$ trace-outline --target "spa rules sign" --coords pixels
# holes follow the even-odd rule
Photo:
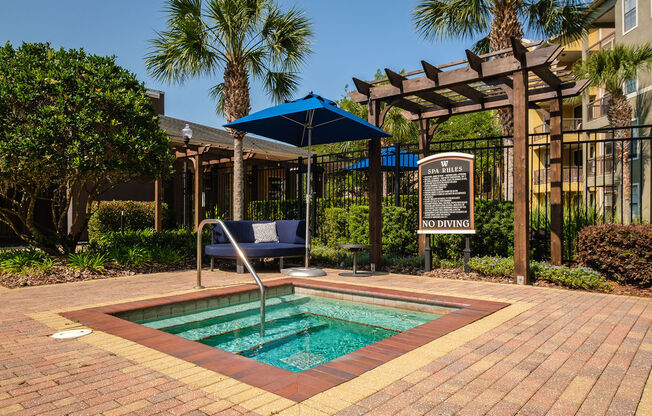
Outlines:
[[[475,234],[474,225],[473,204],[474,200],[473,189],[473,155],[462,153],[451,152],[433,155],[418,161],[419,183],[419,234],[435,234],[439,233],[454,234]]]

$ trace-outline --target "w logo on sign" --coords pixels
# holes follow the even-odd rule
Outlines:
[[[448,165],[448,160],[442,160],[441,162],[441,166],[443,167],[447,167]]]

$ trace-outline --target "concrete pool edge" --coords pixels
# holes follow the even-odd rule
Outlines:
[[[302,279],[280,279],[265,283],[268,287],[273,287],[291,284],[298,287],[343,291],[370,296],[449,305],[461,308],[436,320],[378,342],[301,373],[294,373],[157,330],[148,328],[110,315],[128,310],[246,291],[254,289],[254,285],[241,285],[98,307],[60,313],[64,317],[96,330],[128,340],[219,374],[296,402],[301,402],[344,383],[354,380],[369,371],[406,355],[405,354],[508,306],[506,303],[422,293],[412,293],[400,290],[376,288],[372,286],[345,284]]]

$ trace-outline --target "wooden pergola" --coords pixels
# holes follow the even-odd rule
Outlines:
[[[385,69],[387,78],[371,81],[363,81],[353,78],[357,90],[348,94],[355,102],[368,105],[368,122],[382,128],[386,114],[391,107],[401,108],[408,119],[420,122],[420,157],[427,157],[430,141],[437,126],[452,115],[509,107],[513,108],[514,206],[514,244],[515,282],[524,284],[529,282],[529,218],[528,195],[529,191],[528,112],[530,108],[540,109],[537,103],[549,101],[550,119],[551,235],[551,259],[553,264],[561,264],[562,232],[562,99],[580,94],[589,84],[589,80],[575,80],[571,71],[558,65],[557,58],[563,50],[559,45],[537,47],[541,42],[525,45],[512,37],[510,48],[479,56],[466,49],[467,59],[436,66],[422,60],[422,69],[401,74]],[[382,257],[382,201],[381,150],[380,139],[369,140],[369,232],[371,248],[371,262],[380,265]]]

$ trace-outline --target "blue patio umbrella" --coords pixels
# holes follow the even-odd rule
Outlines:
[[[396,147],[389,147],[381,151],[381,170],[386,171],[394,171],[396,166]],[[403,171],[413,170],[417,170],[418,166],[417,162],[419,158],[416,154],[409,153],[405,150],[400,151],[399,169]],[[346,170],[367,170],[369,166],[369,159],[365,158],[347,167]]]
[[[307,146],[310,153],[312,144],[321,144],[364,139],[374,139],[392,136],[383,130],[352,114],[337,107],[336,102],[324,98],[311,92],[304,97],[293,101],[289,101],[254,113],[224,125],[226,127],[255,134],[298,146]],[[309,156],[307,166],[306,221],[306,244],[305,267],[300,270],[295,269],[291,274],[295,276],[307,276],[324,275],[323,271],[316,269],[309,269],[310,241],[309,218],[311,198],[310,185],[311,158]]]

